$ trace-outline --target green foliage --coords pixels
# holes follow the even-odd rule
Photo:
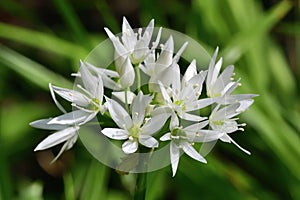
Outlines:
[[[199,198],[220,199],[225,197],[229,199],[299,199],[300,177],[300,143],[299,64],[300,43],[299,38],[299,10],[289,1],[271,1],[276,3],[270,5],[268,1],[242,0],[191,0],[188,4],[178,0],[172,1],[132,1],[131,5],[109,3],[105,1],[78,1],[56,0],[44,6],[37,4],[27,4],[17,1],[3,0],[0,4],[1,21],[0,26],[0,101],[1,105],[0,120],[0,199],[113,199],[130,199],[132,184],[129,174],[127,180],[89,156],[89,154],[80,143],[75,146],[74,150],[70,150],[67,158],[73,160],[58,179],[47,175],[35,161],[33,150],[39,139],[47,136],[47,131],[39,133],[28,126],[29,122],[41,117],[50,117],[55,111],[49,94],[44,92],[48,87],[49,82],[66,87],[72,87],[72,82],[56,72],[63,68],[76,70],[78,61],[85,58],[95,45],[101,42],[104,37],[103,26],[107,26],[115,32],[119,30],[121,16],[125,14],[132,25],[146,25],[150,18],[155,18],[158,25],[184,32],[198,41],[211,52],[219,45],[225,63],[235,65],[237,77],[241,77],[243,86],[239,92],[259,94],[250,110],[241,116],[248,125],[245,132],[232,135],[240,144],[252,152],[251,156],[245,155],[232,145],[217,143],[216,149],[207,156],[208,164],[204,165],[185,157],[181,160],[178,174],[172,179],[170,167],[148,174],[146,199],[192,199]],[[26,91],[19,90],[19,85],[28,85]],[[56,66],[51,66],[51,59],[57,59]],[[51,16],[56,18],[44,23]],[[285,40],[289,42],[282,45]]]

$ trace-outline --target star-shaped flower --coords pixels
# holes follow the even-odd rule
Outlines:
[[[239,148],[246,153],[250,155],[250,152],[246,150],[236,143],[228,134],[236,131],[239,130],[243,131],[244,129],[240,127],[247,125],[245,123],[239,124],[237,122],[238,118],[235,117],[240,114],[248,108],[253,102],[253,99],[252,102],[247,104],[236,103],[223,107],[222,108],[220,104],[215,107],[211,114],[209,118],[209,124],[212,130],[216,130],[220,131],[224,133],[219,139],[224,142],[232,143],[236,145]]]
[[[138,29],[138,33],[135,33],[128,22],[125,17],[123,18],[122,31],[121,40],[112,33],[108,28],[104,28],[106,32],[113,44],[115,48],[115,58],[122,57],[124,58],[124,61],[128,56],[129,57],[132,64],[137,64],[141,63],[150,52],[152,50],[156,48],[159,42],[161,33],[161,28],[160,28],[155,42],[152,43],[152,47],[151,48],[149,47],[152,36],[154,29],[154,20],[152,19],[148,25],[143,33],[142,29]]]
[[[138,143],[139,143],[149,148],[153,148],[158,147],[158,142],[152,135],[161,129],[170,115],[167,113],[162,113],[146,119],[146,109],[152,99],[152,97],[148,95],[144,95],[140,91],[133,101],[131,111],[131,115],[118,103],[112,99],[106,98],[108,110],[112,118],[119,128],[106,128],[102,130],[103,134],[112,139],[121,140],[126,140],[122,146],[124,153],[128,154],[136,152],[138,148]]]
[[[61,143],[64,143],[61,149],[57,155],[52,162],[58,159],[61,154],[65,151],[71,148],[77,140],[78,136],[79,125],[86,120],[88,116],[85,111],[80,110],[76,110],[62,115],[54,118],[44,119],[38,120],[30,123],[31,126],[36,128],[48,130],[52,130],[57,131],[50,135],[37,145],[37,147],[33,150],[36,151],[47,149],[57,145]]]
[[[170,130],[172,131],[167,133],[160,138],[161,141],[166,141],[170,140],[170,157],[173,176],[175,176],[177,169],[179,161],[180,155],[180,150],[182,149],[184,153],[185,153],[192,158],[198,161],[205,163],[207,162],[204,157],[197,152],[193,146],[194,142],[208,142],[213,141],[219,138],[223,133],[219,131],[209,130],[202,130],[208,123],[208,121],[204,121],[199,123],[196,123],[186,127],[179,126],[179,122],[175,120],[171,125],[170,123]]]
[[[214,103],[214,100],[210,98],[206,98],[198,100],[202,90],[202,85],[205,79],[206,73],[205,71],[202,71],[197,75],[195,59],[190,65],[187,70],[182,79],[180,79],[180,72],[178,64],[174,64],[169,68],[172,68],[173,73],[171,86],[166,88],[160,81],[159,84],[161,93],[166,105],[174,111],[180,118],[191,121],[201,121],[207,118],[201,116],[187,113],[193,111],[198,110]]]
[[[88,115],[85,122],[86,122],[94,118],[99,112],[103,114],[106,109],[103,103],[103,84],[101,76],[93,76],[86,66],[85,63],[81,62],[81,66],[78,74],[83,82],[83,86],[79,84],[77,86],[80,91],[73,90],[59,87],[49,84],[51,94],[55,102],[58,107],[62,112],[66,113],[65,109],[61,105],[56,98],[55,93],[68,101],[72,103],[73,106],[81,110],[85,111],[86,115]]]

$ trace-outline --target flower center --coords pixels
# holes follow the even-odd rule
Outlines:
[[[221,126],[224,125],[224,121],[220,120],[215,121],[211,122],[215,125]]]
[[[138,138],[140,130],[140,128],[138,124],[134,124],[129,130],[130,136],[132,136],[134,138]]]

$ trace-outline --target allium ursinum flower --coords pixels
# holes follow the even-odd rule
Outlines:
[[[170,85],[171,83],[174,71],[172,69],[171,65],[177,63],[181,55],[187,46],[188,43],[186,42],[183,44],[174,57],[173,58],[174,50],[174,43],[173,38],[171,35],[168,40],[167,40],[165,44],[161,45],[161,52],[160,54],[154,51],[152,51],[149,55],[144,61],[144,63],[140,65],[140,69],[146,74],[150,76],[149,85],[151,91],[159,91],[159,88],[154,87],[156,83],[157,85],[159,80],[160,81],[165,85]]]
[[[53,161],[54,161],[65,151],[69,149],[73,146],[76,141],[78,137],[77,132],[79,129],[79,125],[85,121],[87,121],[86,120],[88,116],[85,111],[80,110],[76,110],[69,113],[67,113],[57,117],[48,119],[43,119],[32,122],[29,124],[33,127],[48,130],[52,130],[57,131],[50,135],[37,145],[37,147],[33,150],[36,151],[47,149],[57,145],[61,143],[64,143],[61,149]]]
[[[50,85],[50,90],[53,98],[57,106],[64,112],[66,112],[59,102],[56,100],[55,93],[68,101],[70,101],[74,107],[84,111],[88,117],[86,118],[86,122],[94,118],[99,112],[102,114],[107,110],[103,104],[103,84],[101,76],[95,76],[91,74],[91,73],[82,61],[78,76],[80,77],[84,85],[82,86],[78,84],[77,86],[81,91],[72,90],[55,86]]]
[[[118,72],[111,70],[98,67],[95,66],[87,62],[84,62],[85,66],[88,68],[98,76],[100,76],[103,82],[103,86],[110,89],[115,90],[121,90],[122,88],[123,87],[119,84],[121,83],[117,83],[112,79],[120,79]],[[75,74],[75,76],[78,76],[78,74]]]
[[[220,131],[210,130],[204,130],[203,128],[208,125],[208,121],[204,121],[199,123],[197,123],[184,127],[179,126],[179,122],[180,121],[176,120],[170,124],[170,130],[172,131],[167,133],[160,138],[161,141],[166,141],[170,140],[170,157],[173,176],[175,176],[177,169],[179,161],[180,155],[180,150],[182,149],[184,153],[185,153],[192,158],[203,163],[207,163],[204,157],[197,152],[193,146],[194,143],[201,142],[208,142],[216,140],[224,134]]]
[[[222,65],[222,59],[221,57],[217,63],[216,64],[216,59],[218,52],[218,46],[210,62],[207,76],[206,81],[207,96],[213,98],[215,98],[216,102],[220,104],[230,104],[238,102],[241,102],[247,104],[252,101],[250,99],[258,95],[250,94],[241,94],[231,95],[231,94],[240,84],[240,79],[236,80],[238,81],[233,81],[232,75],[233,77],[234,73],[234,67],[235,66],[231,65],[225,68],[223,72],[219,75]]]
[[[160,81],[159,84],[161,91],[161,93],[166,105],[174,111],[180,118],[191,121],[200,121],[206,119],[206,117],[200,117],[202,116],[187,113],[193,111],[198,110],[214,103],[213,99],[209,98],[199,99],[202,89],[202,85],[205,79],[206,71],[202,71],[198,74],[197,74],[195,61],[193,61],[188,68],[181,81],[180,78],[180,70],[178,64],[171,65],[173,73],[172,82],[171,86],[166,88]]]
[[[112,139],[121,140],[126,140],[122,146],[122,150],[127,154],[133,153],[137,151],[139,143],[149,148],[154,148],[158,147],[158,142],[152,135],[161,129],[170,115],[167,113],[162,113],[146,119],[146,109],[152,100],[153,97],[148,95],[144,95],[141,91],[134,99],[131,108],[131,115],[118,103],[115,100],[107,98],[106,99],[108,110],[113,120],[119,128],[106,128],[102,130],[103,134]]]
[[[123,18],[122,31],[121,40],[112,33],[108,28],[104,28],[108,36],[112,42],[115,48],[115,59],[116,59],[123,56],[124,60],[128,57],[130,58],[131,63],[136,65],[140,63],[147,57],[151,50],[155,49],[157,46],[159,42],[161,33],[161,27],[159,30],[156,40],[152,44],[151,48],[149,47],[154,29],[154,20],[152,19],[144,31],[144,34],[142,29],[140,28],[137,33],[135,33],[129,24],[125,17]]]
[[[252,99],[252,103],[246,104],[237,103],[228,105],[222,108],[220,104],[219,104],[215,107],[211,114],[209,118],[209,124],[212,130],[217,130],[223,132],[224,134],[223,136],[219,138],[221,141],[235,144],[236,146],[246,153],[250,155],[250,152],[246,150],[237,144],[228,134],[234,132],[238,130],[244,131],[244,129],[240,127],[247,125],[245,123],[241,124],[237,123],[238,118],[235,117],[240,114],[248,108],[253,102],[253,100]]]

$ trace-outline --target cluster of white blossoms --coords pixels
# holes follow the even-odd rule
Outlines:
[[[183,152],[195,160],[206,163],[205,158],[199,153],[198,144],[220,140],[224,142],[232,143],[248,154],[250,153],[238,145],[228,134],[238,130],[243,131],[244,122],[239,125],[237,116],[248,108],[253,102],[254,94],[231,94],[240,84],[240,78],[236,81],[232,78],[234,74],[234,66],[228,66],[220,74],[222,63],[222,58],[217,61],[218,47],[216,50],[208,66],[208,70],[198,72],[196,61],[192,61],[182,77],[180,72],[179,59],[188,44],[184,43],[177,53],[174,52],[174,41],[171,35],[164,44],[160,43],[162,28],[158,31],[157,36],[153,40],[154,20],[151,20],[148,26],[135,32],[124,17],[122,28],[121,37],[114,35],[108,28],[104,28],[115,49],[113,69],[98,68],[87,62],[80,62],[80,71],[74,75],[81,80],[81,84],[76,84],[75,89],[67,89],[49,84],[52,97],[56,105],[64,114],[53,118],[34,121],[30,125],[37,128],[56,131],[40,142],[34,151],[48,149],[58,144],[64,143],[55,160],[66,150],[70,149],[76,141],[80,127],[95,118],[101,121],[102,114],[108,116],[115,123],[114,127],[104,128],[100,133],[114,140],[123,140],[122,149],[124,153],[129,155],[138,152],[153,151],[160,147],[160,143],[169,144],[170,160],[174,177],[177,169],[180,156]],[[67,112],[57,99],[57,95],[68,101],[74,108],[72,112]],[[141,73],[147,77],[147,85],[141,86]],[[105,87],[111,90],[110,96],[104,94]],[[201,93],[204,85],[206,94]]]

